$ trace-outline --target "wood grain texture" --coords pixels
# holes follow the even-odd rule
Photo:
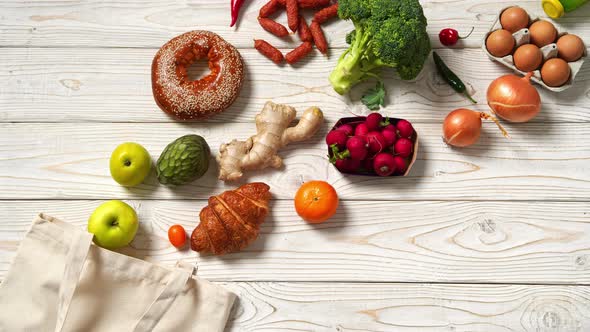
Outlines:
[[[0,54],[0,106],[0,122],[174,122],[159,109],[152,98],[151,83],[151,61],[157,49],[24,49],[4,48]],[[212,118],[211,122],[251,122],[267,100],[290,104],[301,109],[315,104],[323,109],[329,122],[335,122],[338,118],[368,112],[359,100],[361,96],[373,83],[363,84],[353,89],[349,96],[340,96],[331,87],[328,77],[335,65],[338,57],[325,58],[317,51],[301,65],[294,67],[286,66],[278,67],[254,50],[240,50],[246,64],[246,78],[239,98],[227,111]],[[396,79],[393,70],[387,73],[386,85],[388,89],[387,106],[383,113],[416,122],[440,123],[451,110],[462,107],[489,112],[486,102],[487,86],[497,77],[511,71],[491,61],[478,49],[438,50],[440,54],[467,84],[470,92],[480,103],[473,106],[467,99],[450,88],[437,73],[431,59],[427,61],[425,69],[413,83]],[[558,94],[539,88],[543,103],[543,110],[533,122],[590,122],[590,66],[584,66],[578,76],[574,87]],[[196,70],[203,69],[207,63],[201,63]]]
[[[468,332],[569,332],[590,330],[590,287],[570,286],[459,285],[395,284],[252,283],[233,283],[225,285],[241,295],[225,331],[312,331],[419,332],[439,332],[443,331]]]
[[[229,28],[229,0],[69,0],[37,1],[5,0],[0,3],[0,255],[0,283],[35,213],[43,211],[84,227],[91,212],[105,199],[125,198],[139,213],[141,225],[137,238],[122,253],[169,266],[182,259],[197,264],[200,276],[228,287],[240,296],[225,331],[320,331],[573,332],[590,331],[590,175],[588,164],[590,157],[590,69],[585,65],[571,90],[557,94],[540,89],[544,109],[532,123],[507,126],[513,140],[504,140],[492,124],[486,124],[480,144],[460,150],[447,147],[440,138],[441,121],[450,110],[464,106],[487,112],[484,95],[491,80],[510,71],[486,58],[479,47],[500,9],[515,3],[511,0],[423,0],[432,46],[465,82],[480,104],[473,106],[436,75],[431,59],[414,83],[397,80],[394,72],[387,72],[388,106],[383,113],[413,121],[421,137],[419,158],[409,177],[384,179],[341,175],[327,163],[323,137],[337,118],[366,112],[357,102],[368,84],[357,87],[348,97],[338,96],[326,80],[344,47],[351,22],[333,22],[324,27],[331,50],[328,58],[315,52],[298,66],[277,67],[254,51],[252,38],[263,38],[286,51],[299,43],[294,35],[282,41],[263,31],[256,22],[257,11],[266,0],[246,1],[238,29]],[[248,179],[269,182],[276,199],[258,240],[242,252],[221,257],[205,256],[171,247],[166,238],[167,228],[179,222],[190,232],[198,223],[198,214],[207,197],[238,185],[217,182],[215,166],[195,184],[178,188],[160,186],[152,173],[145,184],[130,190],[117,185],[109,176],[108,159],[115,146],[127,140],[142,143],[156,159],[167,143],[186,133],[205,135],[215,154],[219,145],[232,137],[245,138],[254,133],[252,119],[267,100],[291,104],[300,110],[313,105],[321,106],[327,118],[325,127],[313,140],[284,148],[285,169],[256,172]],[[246,82],[239,98],[229,110],[203,124],[178,123],[164,115],[153,102],[150,83],[151,59],[160,46],[175,35],[194,29],[214,30],[239,48],[247,67]],[[343,199],[335,217],[323,225],[307,225],[294,213],[291,198],[301,183],[314,178],[332,182]],[[558,21],[570,32],[590,41],[590,4]],[[475,26],[474,34],[452,49],[440,48],[437,33],[448,26],[464,32]],[[542,14],[539,0],[517,2],[532,14]],[[203,72],[203,62],[193,72]]]
[[[493,123],[487,123],[478,144],[466,149],[452,149],[441,140],[440,124],[414,124],[421,138],[418,159],[408,177],[387,177],[343,176],[326,159],[327,149],[324,142],[327,126],[308,142],[289,145],[279,153],[286,163],[282,170],[251,171],[243,181],[262,181],[270,184],[275,198],[291,200],[295,192],[303,182],[311,180],[325,180],[334,185],[342,199],[349,200],[369,199],[390,200],[562,200],[587,201],[590,196],[590,174],[587,167],[590,156],[590,128],[585,124],[521,124],[507,127],[512,136],[511,141],[503,138]],[[227,142],[232,138],[245,139],[254,133],[254,124],[188,124],[178,123],[156,124],[0,124],[0,199],[87,199],[98,198],[205,199],[225,188],[233,188],[238,184],[218,182],[216,166],[212,166],[203,178],[188,185],[172,188],[160,185],[152,174],[143,185],[130,189],[120,186],[111,179],[108,164],[110,154],[118,144],[127,141],[135,141],[145,146],[155,161],[167,144],[180,136],[191,133],[205,136],[215,155],[221,142]]]
[[[147,0],[130,0],[124,1],[112,0],[28,2],[17,0],[4,0],[2,6],[0,44],[10,46],[33,46],[68,47],[78,46],[101,47],[158,47],[174,36],[193,29],[207,29],[218,33],[240,48],[253,48],[252,38],[263,38],[280,47],[292,47],[299,41],[293,36],[285,41],[275,38],[261,29],[257,22],[258,10],[268,0],[254,0],[244,6],[237,32],[229,26],[230,17],[229,2],[224,0]],[[475,31],[470,38],[460,43],[458,47],[480,48],[481,41],[503,7],[514,5],[514,1],[504,0],[491,2],[483,0],[463,0],[457,1],[444,0],[440,1],[421,1],[428,21],[428,30],[434,47],[441,47],[437,35],[440,30],[447,27],[453,27],[466,32],[474,25]],[[581,23],[590,20],[590,9],[586,7],[569,14],[559,21],[569,32],[590,37],[590,27]],[[332,48],[345,48],[345,36],[352,28],[351,22],[339,21],[326,26],[326,36]],[[537,0],[517,2],[533,15],[545,16]],[[277,19],[285,25],[286,19],[284,14]]]
[[[139,233],[130,247],[123,250],[124,254],[171,266],[179,259],[198,264],[200,277],[218,281],[314,281],[383,282],[457,282],[590,284],[590,222],[587,203],[509,202],[396,202],[344,201],[333,219],[322,225],[308,225],[297,216],[290,201],[273,201],[270,215],[262,226],[260,238],[242,252],[219,257],[198,254],[191,251],[179,251],[169,244],[166,233],[170,226],[181,223],[189,233],[198,224],[198,212],[206,205],[206,201],[126,201],[137,210],[141,224]],[[6,274],[9,264],[35,213],[44,212],[84,227],[88,217],[102,201],[0,201],[0,261],[0,280]]]

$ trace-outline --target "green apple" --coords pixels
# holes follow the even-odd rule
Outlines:
[[[91,215],[88,221],[88,231],[94,235],[93,241],[99,246],[108,249],[115,249],[123,247],[129,244],[134,238],[139,226],[137,214],[133,208],[124,202],[117,200],[111,200],[100,205]]]
[[[143,182],[149,173],[151,168],[151,159],[147,150],[142,146],[136,143],[128,142],[120,145],[112,152],[110,160],[110,172],[113,179],[120,184],[124,186],[135,186]]]

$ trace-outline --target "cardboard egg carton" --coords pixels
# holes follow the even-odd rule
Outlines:
[[[546,85],[541,78],[540,68],[534,71],[531,80],[549,90],[557,92],[563,91],[571,87],[587,56],[587,51],[584,45],[584,52],[582,57],[578,60],[574,62],[568,62],[571,72],[569,80],[563,85],[559,87],[551,87]],[[502,57],[496,57],[489,53],[486,46],[486,41],[490,33],[502,28],[500,21],[500,17],[503,11],[511,7],[505,7],[500,12],[496,20],[490,30],[485,36],[483,41],[482,48],[491,60],[498,62],[518,73],[526,76],[526,72],[521,71],[515,66],[512,54]],[[515,50],[521,45],[530,43],[530,33],[528,28],[524,28],[512,34],[515,40]],[[547,60],[558,56],[557,44],[553,43],[540,48],[543,55],[543,63]],[[542,19],[548,21],[554,25],[558,32],[557,39],[568,33],[561,30],[559,26],[553,21],[547,18]],[[541,18],[529,15],[531,25]]]

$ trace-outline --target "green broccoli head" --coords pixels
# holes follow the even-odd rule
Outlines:
[[[429,38],[426,32],[425,27],[418,19],[414,18],[406,20],[400,17],[395,17],[379,22],[379,28],[373,36],[372,50],[378,60],[377,63],[396,68],[399,76],[405,80],[410,80],[416,78],[420,72],[431,50]]]
[[[427,21],[424,15],[422,6],[420,4],[418,0],[370,0],[371,14],[372,18],[376,21],[380,21],[395,17],[401,18],[406,20],[413,19],[417,19],[425,26],[427,25]]]
[[[421,6],[418,0],[339,0],[339,14],[340,18],[351,20],[356,28],[345,37],[350,46],[340,58],[336,67],[330,76],[330,80],[335,90],[341,94],[348,92],[353,85],[372,77],[380,80],[379,71],[381,67],[396,67],[399,77],[405,80],[414,79],[420,72],[431,50],[429,38],[426,32],[426,20]]]
[[[338,0],[338,14],[340,18],[348,20],[358,21],[371,16],[371,4],[374,0]]]

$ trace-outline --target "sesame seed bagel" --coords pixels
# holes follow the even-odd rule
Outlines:
[[[163,111],[181,120],[202,119],[223,111],[229,107],[236,99],[241,88],[244,75],[244,68],[242,59],[237,49],[218,35],[208,31],[191,31],[175,37],[162,46],[156,54],[152,63],[152,90],[156,102]],[[200,79],[192,81],[188,78],[187,69],[195,60],[208,58],[210,74]]]

